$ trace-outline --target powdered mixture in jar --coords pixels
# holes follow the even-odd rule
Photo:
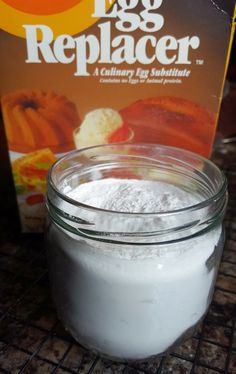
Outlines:
[[[107,178],[109,179],[98,180],[82,184],[67,194],[68,196],[75,200],[94,207],[114,211],[134,213],[148,213],[172,211],[196,204],[198,202],[195,196],[182,190],[176,186],[161,182],[127,179],[119,179]]]
[[[201,320],[208,309],[217,270],[215,264],[211,265],[211,259],[214,255],[221,233],[221,225],[194,238],[188,238],[170,243],[154,244],[147,237],[147,245],[114,244],[78,236],[60,231],[54,224],[49,236],[52,243],[50,252],[53,282],[58,287],[54,291],[58,312],[68,329],[77,340],[95,351],[120,359],[141,359],[164,352],[169,348],[184,334]],[[146,223],[145,213],[173,211],[194,205],[200,201],[198,197],[176,186],[164,182],[114,179],[110,178],[82,184],[72,190],[63,192],[69,197],[84,204],[103,209],[121,212],[141,213],[136,231],[141,230]],[[107,216],[102,223],[102,227],[130,231],[134,229],[128,216],[112,220]],[[166,226],[160,215],[157,220],[153,219],[153,228]],[[81,207],[77,207],[79,216]],[[64,273],[70,275],[65,278]]]

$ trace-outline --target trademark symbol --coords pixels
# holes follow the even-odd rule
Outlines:
[[[204,60],[200,59],[197,59],[196,62],[197,65],[203,65],[204,64]]]

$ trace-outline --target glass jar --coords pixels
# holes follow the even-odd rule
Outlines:
[[[223,173],[210,161],[190,152],[171,147],[155,145],[141,145],[116,144],[112,145],[93,147],[70,153],[56,162],[49,173],[48,182],[47,206],[50,218],[47,229],[49,263],[52,291],[59,317],[74,338],[84,346],[101,355],[118,360],[142,360],[154,355],[162,355],[192,335],[195,328],[205,315],[211,301],[224,241],[224,233],[222,223],[227,203],[227,184]],[[137,179],[160,181],[174,185],[198,197],[199,203],[173,211],[149,213],[126,213],[104,210],[85,205],[69,198],[66,194],[80,184],[104,178]]]

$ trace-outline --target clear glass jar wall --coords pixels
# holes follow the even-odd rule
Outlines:
[[[68,154],[55,163],[49,174],[47,204],[50,219],[47,228],[47,235],[50,275],[53,295],[59,316],[74,338],[83,345],[104,356],[119,360],[142,360],[154,355],[162,355],[191,335],[197,325],[205,315],[211,301],[224,241],[222,223],[227,202],[227,187],[224,175],[213,163],[193,153],[175,148],[155,145],[117,145],[91,147]],[[199,203],[185,208],[166,212],[142,213],[126,213],[103,210],[82,204],[69,198],[67,193],[83,183],[105,178],[132,179],[160,181],[176,186],[199,197]]]

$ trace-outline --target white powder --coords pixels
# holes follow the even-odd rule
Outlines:
[[[173,185],[161,182],[147,181],[143,180],[121,179],[114,179],[110,178],[101,180],[94,181],[80,185],[67,194],[68,196],[77,201],[95,207],[108,210],[133,213],[141,213],[164,212],[178,209],[195,204],[197,201],[196,197],[188,193]]]
[[[147,245],[119,245],[84,239],[59,229],[56,225],[52,225],[49,230],[51,275],[58,312],[67,327],[78,341],[100,353],[123,359],[142,359],[152,355],[164,353],[184,333],[201,319],[208,307],[210,301],[209,297],[216,275],[216,262],[212,267],[212,255],[220,237],[222,227],[218,227],[198,237],[170,244],[152,245],[147,237]],[[72,198],[86,204],[105,209],[128,212],[153,212],[179,209],[196,203],[198,198],[174,186],[164,183],[133,180],[121,180],[107,179],[83,184],[66,194]],[[127,218],[110,220],[109,214],[105,213],[101,223],[97,221],[95,225],[118,231],[125,227],[125,231],[130,230],[147,230],[145,217],[141,217],[137,227]],[[151,222],[151,226],[165,228],[166,222],[160,218]],[[176,217],[172,223],[176,226]],[[136,252],[142,255],[135,256]],[[127,256],[128,251],[132,254]]]

